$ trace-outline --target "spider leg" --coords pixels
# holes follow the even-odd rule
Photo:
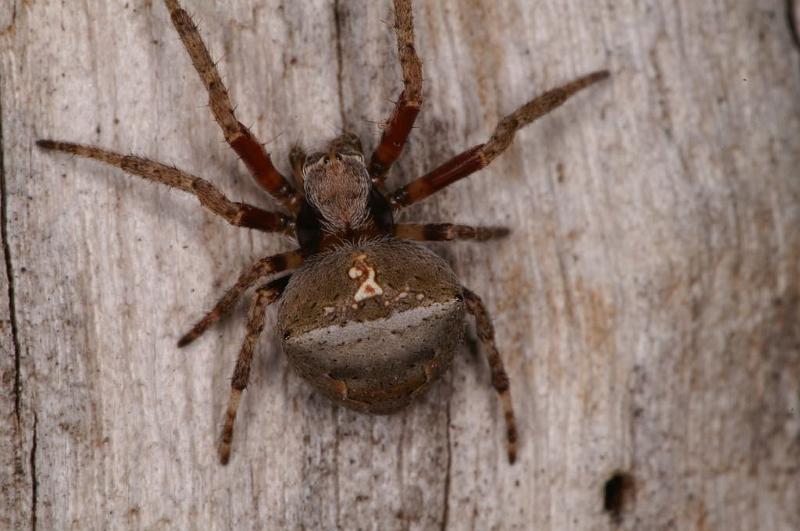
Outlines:
[[[178,340],[177,347],[184,347],[201,335],[211,326],[230,311],[242,294],[258,280],[266,276],[296,268],[302,263],[303,259],[300,249],[270,256],[261,259],[241,273],[236,283],[226,291],[210,311],[192,327],[193,328]]]
[[[231,381],[231,389],[224,423],[221,434],[218,453],[221,464],[225,465],[229,461],[233,436],[234,424],[241,396],[249,381],[250,372],[254,349],[264,327],[266,308],[281,295],[291,275],[287,275],[270,282],[258,289],[250,307],[246,329],[246,335],[238,357]]]
[[[48,140],[38,140],[35,144],[45,149],[60,151],[96,160],[119,168],[131,174],[181,190],[196,196],[203,207],[223,218],[233,225],[261,230],[267,232],[282,232],[290,235],[294,235],[294,222],[288,217],[279,213],[266,211],[244,203],[232,202],[208,181],[177,169],[148,159],[130,155],[124,155],[91,146]]]
[[[401,223],[394,226],[394,236],[401,239],[420,241],[437,241],[470,240],[483,241],[502,238],[508,235],[510,231],[505,227],[478,227],[445,223],[416,224],[412,223]]]
[[[422,200],[451,184],[485,167],[509,146],[518,130],[562,105],[567,99],[579,91],[610,76],[608,71],[599,71],[584,76],[562,86],[548,91],[520,107],[499,121],[492,136],[486,143],[475,146],[451,159],[429,173],[416,179],[403,187],[391,193],[388,198],[394,209],[397,210]]]
[[[396,20],[395,24],[398,52],[402,70],[404,89],[385,128],[380,142],[372,155],[369,166],[369,172],[376,185],[381,186],[390,167],[400,155],[422,105],[422,66],[414,45],[413,14],[411,0],[394,0],[395,16]]]
[[[517,444],[517,432],[509,385],[509,380],[495,343],[494,328],[489,314],[479,296],[466,288],[462,288],[468,312],[474,316],[476,323],[477,334],[486,352],[492,375],[492,384],[500,398],[504,412],[506,427],[507,450],[509,462],[513,464],[516,460]]]
[[[304,185],[303,166],[305,162],[307,155],[304,149],[297,145],[293,145],[290,150],[289,157],[293,175],[296,186],[301,190],[303,189]]]
[[[164,0],[174,25],[194,66],[209,94],[209,102],[213,115],[220,126],[227,142],[245,163],[258,184],[274,197],[291,212],[295,213],[299,210],[302,197],[274,166],[268,153],[253,135],[236,117],[226,88],[196,26],[188,13],[182,8],[177,0]]]

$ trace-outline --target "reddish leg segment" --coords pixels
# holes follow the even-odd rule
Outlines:
[[[187,192],[197,197],[202,206],[225,219],[233,225],[256,229],[268,232],[281,232],[294,235],[294,222],[283,214],[267,211],[244,203],[232,202],[210,183],[200,178],[169,166],[147,159],[130,155],[124,155],[91,146],[48,140],[37,140],[37,145],[42,148],[64,152],[100,161],[119,168],[131,174]]]
[[[177,0],[164,0],[170,13],[172,21],[209,95],[209,102],[213,115],[220,126],[228,143],[245,163],[258,184],[272,195],[291,212],[295,213],[299,210],[302,197],[278,171],[274,166],[268,153],[247,128],[237,120],[227,91],[194,22]]]
[[[395,27],[399,57],[402,69],[404,89],[397,103],[392,116],[386,125],[380,143],[372,155],[369,166],[369,172],[374,182],[380,186],[383,182],[388,171],[402,151],[422,104],[422,66],[414,45],[413,14],[411,0],[394,0],[396,22]]]
[[[585,76],[563,86],[549,91],[522,106],[501,120],[498,124],[491,138],[486,143],[478,145],[456,156],[424,176],[420,177],[389,195],[389,200],[395,210],[399,209],[420,201],[451,184],[485,167],[509,146],[518,130],[558,107],[578,91],[609,77],[608,71],[600,71]]]
[[[494,334],[494,328],[490,317],[479,296],[465,287],[463,292],[468,312],[474,316],[476,323],[476,330],[487,356],[491,372],[492,384],[499,396],[504,412],[506,427],[507,450],[509,462],[513,464],[516,459],[518,436],[510,393],[509,380],[495,343]]]
[[[202,334],[222,317],[227,314],[245,291],[261,278],[273,274],[293,269],[299,266],[303,260],[300,250],[295,250],[263,258],[241,273],[237,281],[223,296],[207,314],[199,321],[178,342],[178,347],[186,346]]]
[[[280,296],[292,275],[288,275],[272,281],[258,289],[250,309],[246,329],[246,336],[241,348],[232,377],[229,401],[221,434],[218,453],[221,464],[226,465],[229,461],[233,435],[234,424],[241,396],[249,381],[250,372],[254,349],[264,327],[266,308]]]

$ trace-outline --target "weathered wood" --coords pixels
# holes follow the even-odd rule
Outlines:
[[[367,417],[332,406],[291,373],[269,333],[263,339],[240,411],[231,465],[219,467],[214,450],[235,356],[244,333],[244,309],[183,352],[174,342],[255,257],[289,248],[287,240],[229,226],[200,209],[194,199],[96,164],[36,150],[34,139],[48,137],[92,143],[169,162],[209,179],[235,199],[269,205],[225,143],[205,105],[206,96],[160,2],[6,0],[0,8],[0,92],[3,170],[3,265],[0,271],[0,527],[56,529],[154,528],[463,529],[800,529],[800,51],[789,34],[785,1],[640,2],[418,0],[415,7],[418,48],[424,64],[425,104],[404,154],[388,179],[396,187],[488,136],[498,118],[545,89],[598,68],[609,68],[614,76],[519,134],[514,146],[487,169],[409,211],[402,219],[510,225],[515,231],[504,242],[439,244],[467,285],[481,295],[494,315],[498,341],[508,366],[521,434],[518,465],[505,463],[502,417],[484,359],[465,348],[447,379],[406,412],[386,417]],[[313,147],[347,126],[371,146],[401,89],[388,1],[185,0],[215,55],[242,119],[267,145],[285,173],[292,141]],[[612,484],[631,488],[614,515],[604,509],[604,486],[616,471],[632,478]]]

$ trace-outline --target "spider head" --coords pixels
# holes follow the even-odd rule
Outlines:
[[[329,142],[324,151],[312,154],[307,157],[302,169],[306,199],[316,208],[321,216],[321,220],[326,229],[333,232],[342,232],[360,227],[369,220],[369,203],[372,184],[365,163],[360,143],[354,135],[346,133]]]

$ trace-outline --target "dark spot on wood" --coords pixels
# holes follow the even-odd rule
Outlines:
[[[635,491],[635,482],[633,476],[629,473],[617,471],[605,483],[603,495],[603,503],[604,509],[615,523],[620,522],[624,512],[630,508],[633,502]]]

